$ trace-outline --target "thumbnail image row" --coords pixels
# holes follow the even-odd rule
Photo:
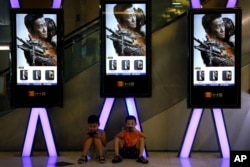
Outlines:
[[[131,69],[131,65],[130,60],[122,60],[121,63],[122,70],[129,70]],[[143,60],[134,60],[134,70],[142,70],[143,68]],[[109,60],[109,69],[112,70],[117,70],[117,60]]]
[[[232,79],[232,71],[228,71],[229,70],[225,71],[222,71],[222,80],[225,81],[231,81]],[[212,81],[217,81],[218,79],[218,71],[214,70],[215,71],[209,71],[209,80]],[[200,81],[204,81],[205,77],[205,73],[202,69],[201,71],[197,71],[197,80]]]
[[[48,80],[54,80],[55,77],[54,70],[45,70],[45,79]],[[28,74],[29,73],[28,70],[20,70],[20,80],[27,80],[29,79]],[[32,71],[33,75],[32,76],[33,80],[41,80],[41,70],[34,70]]]

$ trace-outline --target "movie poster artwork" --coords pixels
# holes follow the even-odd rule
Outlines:
[[[234,86],[235,82],[235,56],[241,56],[235,54],[236,43],[235,38],[235,14],[231,14],[227,13],[226,14],[220,13],[209,13],[207,14],[194,14],[193,19],[193,38],[191,39],[193,44],[193,62],[193,82],[194,86]]]
[[[146,75],[146,57],[147,51],[146,40],[147,36],[146,31],[146,4],[137,4],[128,3],[124,4],[106,4],[105,9],[105,26],[106,62],[106,75]]]
[[[16,45],[16,49],[17,81],[17,85],[56,85],[57,83],[57,34],[57,14],[23,13],[17,13],[15,17],[16,17],[16,28],[15,26],[16,35],[15,39]]]

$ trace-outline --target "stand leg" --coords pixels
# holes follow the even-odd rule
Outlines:
[[[199,123],[203,112],[203,109],[194,109],[193,108],[192,113],[184,139],[180,153],[179,152],[179,157],[182,158],[186,158],[190,157],[190,153],[194,140],[195,136],[197,132]],[[211,109],[212,111],[213,118],[216,129],[217,136],[219,140],[218,143],[219,141],[220,150],[223,158],[229,158],[230,156],[230,148],[228,140],[228,138],[225,126],[222,109],[219,108],[215,109]]]
[[[23,167],[33,167],[32,162],[32,161],[31,157],[29,157],[25,156],[27,157],[22,157],[22,161]],[[55,167],[55,165],[57,161],[57,157],[48,157],[47,163],[46,167]]]
[[[40,117],[42,129],[44,134],[47,147],[48,151],[50,157],[55,156],[57,156],[57,153],[53,137],[46,109],[44,108],[33,108],[32,107],[29,121],[26,135],[23,149],[22,156],[30,156],[31,154],[33,144],[34,140],[35,133],[38,120],[39,116]]]
[[[32,167],[32,165],[31,158],[29,157],[22,157],[22,161],[23,167]]]
[[[221,152],[223,158],[230,158],[230,148],[228,140],[227,131],[226,131],[224,119],[222,109],[218,108],[213,108],[212,110],[213,116],[214,122],[215,120],[215,124],[217,135],[219,140],[219,144]]]
[[[192,110],[192,113],[188,127],[185,135],[181,150],[179,154],[179,157],[183,158],[187,158],[190,157],[190,153],[194,140],[195,136],[197,132],[198,126],[200,122],[201,117],[203,112],[203,109],[199,108]]]
[[[134,98],[126,98],[125,101],[126,101],[126,105],[128,110],[129,115],[131,115],[135,116],[137,124],[136,127],[138,129],[141,131],[142,131],[142,129],[140,121],[136,107],[135,103]],[[144,147],[143,156],[147,157],[146,149]]]
[[[137,124],[136,127],[138,129],[141,131],[142,131],[141,125],[138,115],[135,103],[134,98],[128,98],[124,99],[126,100],[126,105],[128,110],[128,114],[131,115],[135,116]]]
[[[111,112],[111,111],[115,98],[106,98],[105,101],[104,105],[100,114],[99,121],[100,119],[100,124],[99,128],[102,129],[104,129],[106,125],[108,119]]]

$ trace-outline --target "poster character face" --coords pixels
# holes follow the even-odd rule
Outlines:
[[[225,25],[223,20],[221,19],[223,18],[218,18],[214,20],[211,22],[211,32],[214,36],[215,38],[220,39],[224,39],[225,37]]]
[[[34,32],[37,36],[38,38],[42,39],[46,39],[48,36],[47,26],[46,22],[44,18],[38,18],[38,19],[34,21]]]
[[[123,19],[124,23],[127,27],[127,28],[131,29],[135,29],[137,24],[136,21],[136,17],[134,9],[132,7],[127,9],[124,11]]]

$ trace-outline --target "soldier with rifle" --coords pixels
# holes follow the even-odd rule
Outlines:
[[[206,66],[234,66],[235,62],[235,58],[234,47],[231,42],[228,41],[229,37],[225,35],[227,35],[228,28],[227,30],[226,28],[224,19],[222,18],[220,14],[205,14],[202,18],[202,22],[203,28],[204,28],[207,35],[206,36],[206,41],[203,41],[203,42],[198,39],[195,38],[193,39],[201,45],[195,46],[194,47],[194,48],[200,50],[203,61]],[[231,36],[235,34],[230,34]]]
[[[118,23],[118,30],[113,31],[113,30],[107,27],[105,29],[111,33],[111,35],[107,35],[107,38],[113,41],[113,44],[115,49],[118,56],[144,56],[146,55],[145,34],[141,29],[142,26],[145,25],[145,16],[143,12],[139,7],[139,9],[135,9],[132,4],[116,4],[114,8],[114,14],[116,19]]]
[[[57,59],[56,42],[52,40],[53,36],[57,35],[56,34],[56,25],[50,23],[54,21],[48,18],[44,18],[42,14],[27,14],[24,18],[24,23],[29,33],[29,37],[28,35],[29,40],[24,40],[18,37],[16,39],[22,43],[22,45],[17,45],[17,47],[23,50],[26,59],[28,64],[31,66],[56,66],[57,64]]]

